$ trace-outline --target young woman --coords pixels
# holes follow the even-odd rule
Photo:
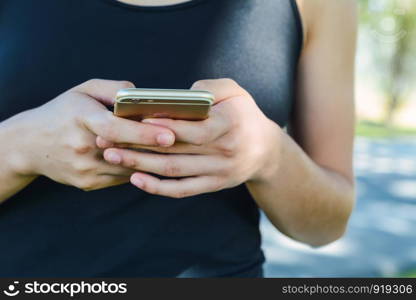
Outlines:
[[[141,276],[216,277],[222,276],[261,277],[264,258],[260,246],[259,207],[265,212],[277,229],[296,240],[315,246],[330,243],[343,235],[354,203],[354,181],[352,163],[353,127],[353,83],[356,29],[356,8],[353,0],[328,1],[324,0],[235,0],[163,0],[76,0],[3,0],[0,6],[0,102],[0,161],[0,243],[0,276]],[[136,122],[115,117],[108,109],[118,89],[134,86],[158,88],[193,88],[211,91],[217,98],[208,120],[199,122],[159,119]],[[118,146],[125,143],[157,152],[137,152]]]

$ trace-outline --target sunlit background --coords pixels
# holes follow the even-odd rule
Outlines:
[[[346,237],[328,246],[318,249],[314,249],[291,240],[278,233],[263,216],[261,227],[263,234],[263,246],[266,256],[265,272],[267,277],[300,276],[320,277],[347,276],[416,276],[416,71],[416,0],[358,0],[360,7],[360,29],[357,62],[357,83],[356,87],[357,119],[357,134],[355,150],[355,169],[357,178],[358,198]]]

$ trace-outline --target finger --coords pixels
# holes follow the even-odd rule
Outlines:
[[[98,163],[96,171],[96,174],[101,175],[118,176],[127,177],[131,176],[134,172],[132,169],[126,168],[122,166],[111,164],[106,161],[102,160],[98,162]]]
[[[110,111],[100,111],[99,113],[89,114],[82,117],[82,123],[91,131],[98,136],[102,137],[105,140],[114,143],[124,143],[145,145],[152,146],[161,146],[165,147],[170,146],[175,142],[175,136],[173,132],[167,128],[152,125],[121,118],[114,116]]]
[[[116,94],[118,90],[126,88],[135,88],[134,84],[128,81],[119,81],[100,79],[91,79],[75,87],[70,90],[76,92],[83,93],[97,100],[105,105],[113,105],[114,103]]]
[[[183,142],[195,145],[202,145],[207,144],[217,139],[227,133],[230,128],[230,123],[221,112],[211,114],[208,119],[201,121],[189,121],[157,118],[144,119],[142,122],[146,124],[152,124],[168,128],[174,132],[177,141]]]
[[[167,127],[175,133],[176,140],[197,145],[201,145],[209,143],[217,139],[229,131],[232,123],[232,117],[223,112],[214,105],[213,109],[210,112],[209,118],[200,122],[167,119],[155,118],[144,119],[142,122]],[[227,79],[202,80],[195,82],[190,89],[199,90],[207,90],[214,94],[215,98],[215,104],[231,98],[242,98],[241,95],[249,95],[248,92],[238,85],[234,80],[226,78]]]
[[[204,146],[199,146],[181,142],[178,142],[173,145],[169,147],[157,147],[138,145],[121,145],[117,144],[113,146],[116,148],[126,148],[142,150],[147,150],[158,153],[175,154],[188,154],[211,155],[219,153],[215,148]]]
[[[219,152],[214,148],[210,147],[193,145],[188,143],[178,142],[171,146],[167,147],[160,147],[150,146],[135,144],[129,144],[123,143],[115,144],[106,140],[99,136],[96,139],[97,147],[101,149],[114,148],[130,149],[141,150],[147,150],[153,152],[159,153],[182,154],[200,154],[211,155]]]
[[[114,143],[109,141],[108,141],[102,137],[101,136],[97,136],[96,139],[96,144],[98,148],[103,149],[109,148],[114,146]],[[123,144],[118,144],[121,145]]]
[[[132,150],[111,148],[104,151],[104,159],[110,163],[123,166],[123,167],[136,170],[160,175],[168,177],[181,177],[221,173],[225,164],[216,157],[200,155],[171,155],[139,152]]]
[[[223,189],[217,178],[210,176],[206,176],[192,177],[180,179],[159,179],[153,176],[140,172],[136,172],[131,176],[130,181],[131,183],[142,190],[152,194],[175,198],[182,198],[220,190]]]
[[[90,188],[85,190],[90,191],[97,190],[110,187],[128,183],[130,180],[130,176],[123,176],[103,175],[99,175],[96,184]]]
[[[192,90],[203,90],[211,92],[215,98],[214,104],[218,103],[227,99],[230,98],[243,95],[248,95],[248,92],[244,89],[235,81],[231,79],[227,78],[220,79],[215,79],[199,80],[194,83],[191,87]]]

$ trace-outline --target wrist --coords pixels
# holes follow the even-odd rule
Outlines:
[[[24,176],[33,177],[35,175],[31,167],[30,158],[30,151],[26,151],[31,148],[27,145],[28,139],[28,131],[33,130],[26,123],[25,116],[26,112],[14,116],[0,123],[0,140],[4,142],[3,146],[0,150],[0,154],[2,158],[4,168],[13,176],[20,177]]]
[[[267,129],[263,139],[265,141],[264,146],[265,150],[263,151],[260,159],[259,160],[258,167],[257,171],[253,175],[249,182],[266,183],[271,181],[275,178],[276,174],[280,172],[281,160],[284,144],[286,139],[285,138],[286,133],[275,123],[272,121],[268,120]]]

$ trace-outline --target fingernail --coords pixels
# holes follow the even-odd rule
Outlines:
[[[121,156],[115,152],[111,151],[106,151],[108,152],[105,152],[104,158],[109,162],[113,164],[119,164],[121,161]]]
[[[158,144],[161,146],[171,146],[174,142],[174,138],[173,134],[167,133],[162,133],[158,135],[156,139]]]
[[[142,122],[145,123],[155,124],[157,123],[157,119],[156,119],[146,118],[148,119],[143,119]]]
[[[131,183],[136,186],[140,188],[143,188],[144,184],[143,180],[137,176],[133,175],[131,178]]]

